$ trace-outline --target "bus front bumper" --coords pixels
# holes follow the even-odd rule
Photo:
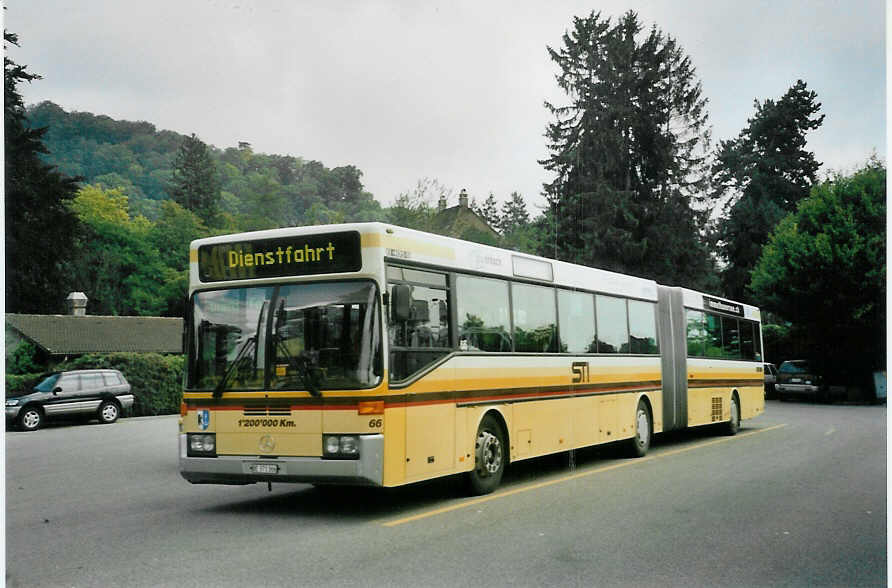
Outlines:
[[[240,485],[260,482],[364,485],[381,486],[383,482],[383,435],[363,435],[359,437],[360,459],[324,459],[320,457],[274,457],[255,455],[223,455],[215,457],[188,457],[186,450],[186,435],[181,433],[179,462],[181,476],[192,484],[217,484]]]

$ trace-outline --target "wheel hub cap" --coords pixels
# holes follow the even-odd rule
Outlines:
[[[494,474],[500,469],[502,461],[502,456],[501,445],[499,439],[487,431],[482,431],[478,437],[476,447],[476,458],[477,470],[482,476],[486,476]]]
[[[648,419],[646,412],[640,409],[637,414],[637,435],[639,444],[643,446],[648,443],[650,433]]]

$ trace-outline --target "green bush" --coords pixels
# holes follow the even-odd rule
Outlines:
[[[7,373],[5,377],[5,388],[7,397],[11,395],[21,394],[28,392],[46,376],[46,372],[34,372],[36,373],[18,374]]]
[[[34,344],[29,341],[23,341],[14,350],[8,358],[6,369],[7,373],[16,375],[33,374],[39,371],[41,367],[38,348]]]
[[[131,385],[135,400],[132,410],[132,416],[147,416],[179,413],[182,396],[182,380],[184,365],[184,357],[180,355],[166,355],[151,353],[113,353],[109,354],[88,354],[71,361],[60,364],[55,368],[59,371],[81,369],[107,368],[120,370]]]

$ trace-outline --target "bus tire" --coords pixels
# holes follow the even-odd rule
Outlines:
[[[488,494],[494,491],[499,485],[507,463],[507,446],[505,434],[499,422],[491,415],[486,415],[481,422],[475,438],[475,461],[474,468],[468,474],[468,479],[471,492],[476,495]]]
[[[635,435],[628,441],[628,449],[631,457],[643,457],[647,453],[653,434],[652,418],[645,401],[642,398],[638,403],[635,416]]]
[[[730,412],[731,413],[729,421],[723,425],[723,432],[727,435],[731,436],[736,435],[739,430],[740,422],[740,408],[738,396],[735,392],[731,397]]]

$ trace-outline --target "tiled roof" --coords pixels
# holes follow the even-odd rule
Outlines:
[[[179,318],[145,317],[93,316],[6,314],[6,324],[49,353],[54,355],[99,352],[141,352],[182,353],[183,320]]]
[[[458,205],[444,210],[440,210],[432,219],[432,228],[439,233],[458,238],[462,238],[465,231],[470,228],[476,229],[492,236],[497,239],[499,234],[487,224],[485,220],[478,215],[472,210],[466,206]]]

